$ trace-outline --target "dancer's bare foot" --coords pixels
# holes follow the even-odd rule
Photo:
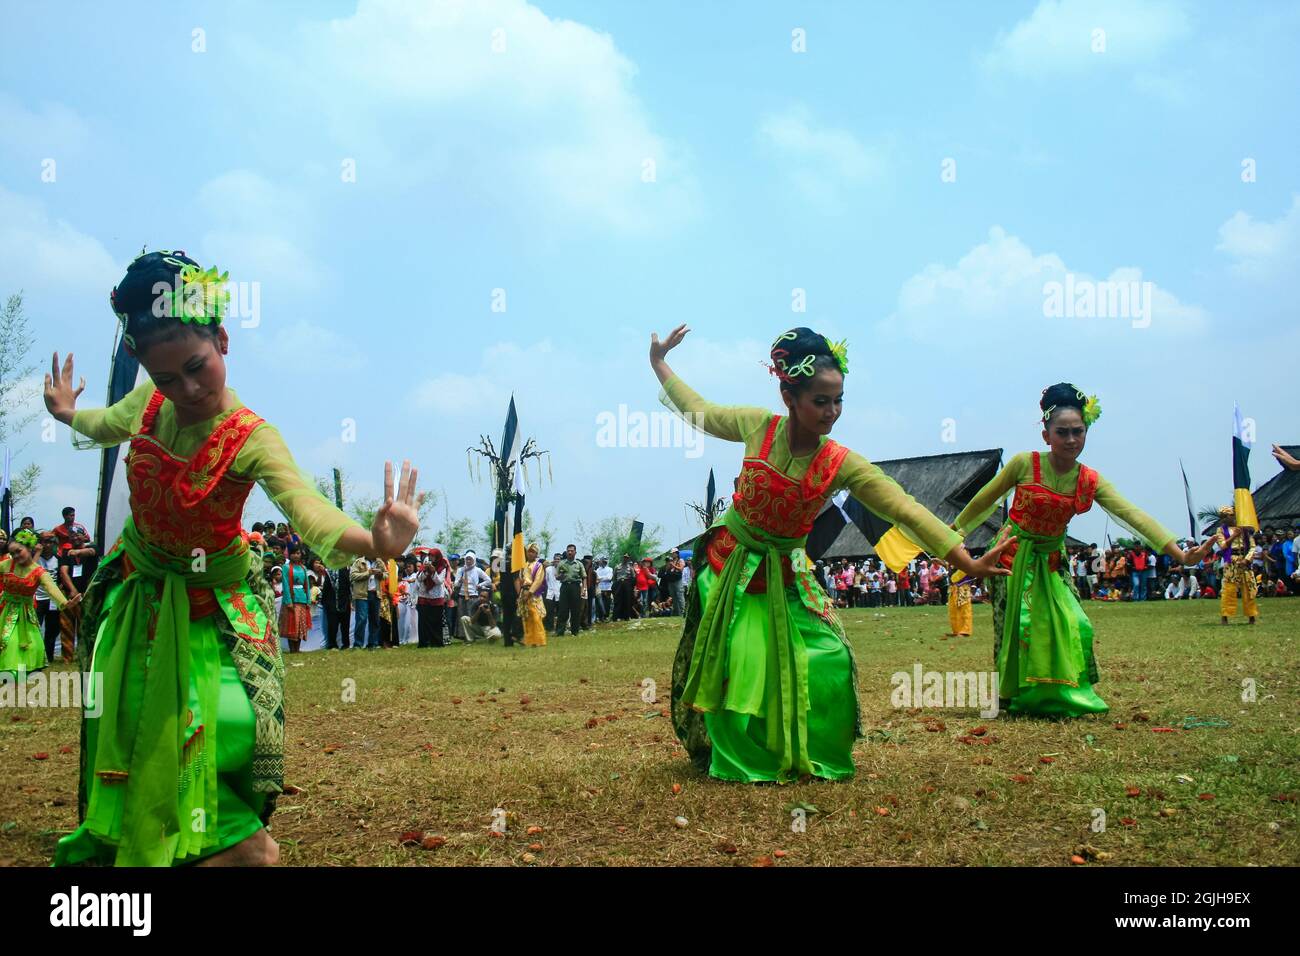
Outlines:
[[[277,865],[279,856],[278,845],[263,828],[239,843],[199,862],[196,866],[239,866],[244,867]]]

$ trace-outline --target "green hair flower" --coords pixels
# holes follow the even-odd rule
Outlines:
[[[1087,398],[1082,409],[1082,417],[1085,425],[1089,427],[1101,416],[1101,407],[1096,396],[1094,395]]]
[[[215,266],[205,270],[187,265],[179,273],[177,286],[169,296],[169,315],[183,322],[207,325],[221,323],[225,315],[230,293],[225,287],[228,281],[228,272],[219,274]]]
[[[836,360],[842,374],[847,374],[848,370],[847,347],[847,340],[842,340],[838,342],[833,342],[827,337],[825,337],[829,349],[832,355]]]
[[[12,540],[17,543],[21,544],[29,550],[35,552],[39,547],[39,539],[37,535],[29,529],[24,528],[14,534]]]

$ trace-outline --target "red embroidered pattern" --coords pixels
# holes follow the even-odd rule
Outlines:
[[[769,464],[767,458],[781,416],[773,416],[757,458],[745,458],[733,499],[737,512],[750,525],[775,536],[794,538],[809,534],[815,519],[824,504],[830,487],[848,452],[847,448],[829,440],[822,445],[801,481],[792,479]]]
[[[155,390],[143,417],[140,432],[133,436],[126,464],[132,512],[138,529],[151,544],[173,555],[186,556],[196,547],[211,551],[224,547],[242,531],[240,520],[244,504],[254,483],[226,474],[253,430],[264,421],[249,409],[238,409],[217,426],[188,462],[175,456],[153,436],[153,426],[164,397]]]
[[[31,598],[40,582],[41,573],[44,569],[39,565],[35,565],[26,575],[18,575],[13,572],[13,565],[12,560],[8,569],[0,575],[0,592]]]
[[[807,535],[825,502],[836,475],[848,453],[848,449],[831,440],[825,442],[812,460],[803,478],[796,481],[769,464],[767,460],[781,416],[773,415],[757,457],[744,459],[733,501],[734,508],[747,524],[773,536],[795,538]],[[715,572],[720,572],[728,556],[738,543],[728,528],[720,527],[710,537],[706,554]],[[747,593],[765,593],[767,587],[765,558],[753,575],[746,589]],[[795,582],[795,576],[788,557],[782,556],[782,579],[786,587]]]
[[[1076,514],[1083,514],[1091,508],[1099,482],[1099,474],[1094,470],[1081,464],[1074,494],[1067,496],[1042,485],[1041,454],[1035,450],[1032,454],[1033,474],[1031,482],[1017,486],[1009,517],[1026,532],[1041,537],[1058,537],[1065,534],[1070,519]],[[999,561],[1007,568],[1011,567],[1018,542],[1013,542]],[[1059,569],[1059,554],[1052,554],[1048,561],[1053,570]]]

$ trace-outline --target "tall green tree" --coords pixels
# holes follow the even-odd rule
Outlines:
[[[635,560],[647,554],[657,554],[662,548],[662,528],[658,525],[646,525],[639,544],[635,542],[632,527],[635,518],[631,516],[609,516],[589,527],[580,521],[575,524],[575,537],[580,546],[585,546],[588,554],[607,556],[611,563],[618,563],[624,553],[630,554]]]
[[[29,328],[21,291],[8,297],[0,313],[0,447],[6,446],[24,429],[39,417],[39,409],[23,415],[18,410],[38,394],[37,389],[25,379],[36,371],[36,365],[29,362],[29,353],[34,341]],[[39,479],[41,466],[30,462],[17,474],[11,476],[11,500],[16,510],[20,502],[30,496]],[[12,459],[17,459],[22,448],[11,450]]]

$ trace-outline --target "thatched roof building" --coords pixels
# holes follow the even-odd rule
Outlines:
[[[1300,525],[1300,473],[1284,469],[1254,491],[1253,498],[1261,527],[1265,529],[1290,528]],[[1281,446],[1292,456],[1300,457],[1300,445]]]
[[[954,520],[979,490],[999,472],[1002,462],[1001,448],[899,459],[875,461],[876,465],[945,523]],[[815,559],[857,558],[874,555],[873,544],[891,527],[890,523],[873,514],[852,497],[846,499],[842,509],[831,502],[820,513],[809,539],[807,553]],[[1002,514],[999,510],[967,538],[967,546],[978,551],[987,547],[1001,526]]]

